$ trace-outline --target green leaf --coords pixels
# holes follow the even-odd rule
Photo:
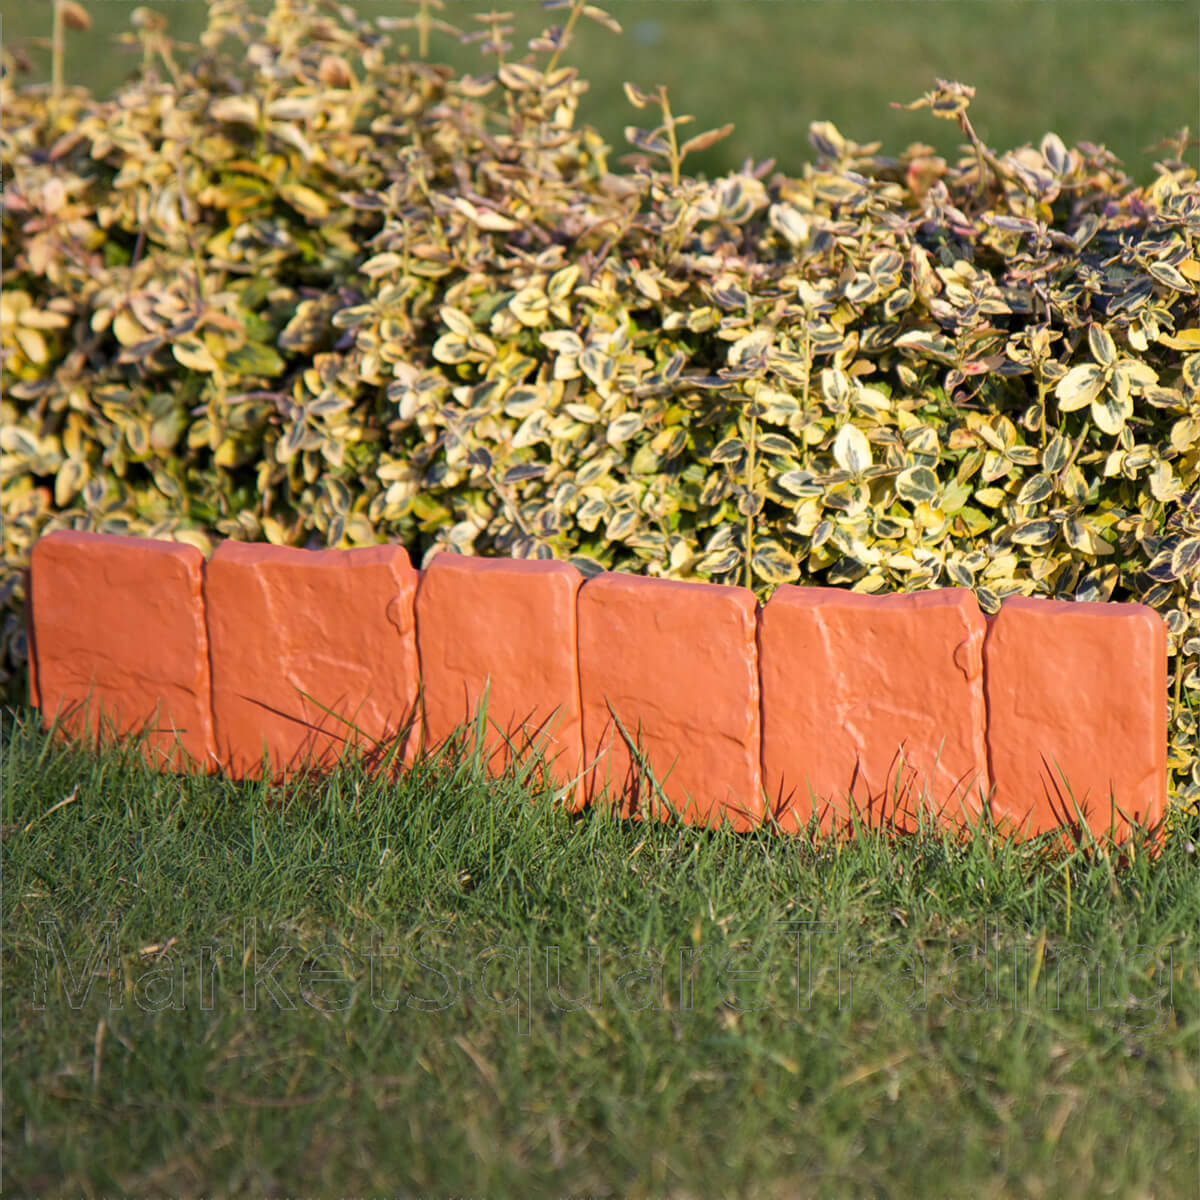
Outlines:
[[[285,362],[272,346],[256,342],[248,342],[225,355],[223,362],[227,369],[245,375],[250,375],[274,377],[282,374],[285,369]]]
[[[288,463],[300,449],[306,436],[306,429],[303,423],[298,423],[289,427],[284,435],[278,442],[275,449],[276,458],[279,463]]]
[[[710,147],[731,134],[736,126],[730,122],[720,127],[695,136],[684,142],[680,148],[680,156],[682,157],[690,153],[701,151]]]
[[[217,370],[219,365],[205,343],[192,335],[181,339],[172,345],[172,353],[178,362],[189,369],[207,373]]]
[[[1105,390],[1102,396],[1092,401],[1091,412],[1093,421],[1102,432],[1115,436],[1120,433],[1129,417],[1133,415],[1133,402],[1127,392],[1123,399],[1115,394],[1112,388]]]
[[[925,354],[944,361],[950,362],[954,361],[955,355],[954,343],[941,334],[919,330],[913,330],[897,337],[893,344],[898,347]]]
[[[1106,383],[1106,373],[1096,364],[1083,364],[1073,368],[1056,384],[1055,393],[1060,411],[1069,412],[1084,408],[1099,396]]]
[[[1188,281],[1176,268],[1165,262],[1151,262],[1147,268],[1150,275],[1161,284],[1179,292],[1190,293],[1194,290]]]
[[[1184,383],[1195,391],[1200,391],[1200,354],[1190,354],[1184,358],[1181,370],[1181,377]]]
[[[784,491],[798,498],[805,498],[820,495],[823,489],[819,483],[815,482],[811,472],[800,469],[785,472],[779,475],[774,481],[777,486]]]
[[[1015,528],[1011,535],[1013,541],[1021,545],[1041,546],[1052,542],[1057,532],[1056,523],[1050,520],[1038,520],[1025,523]]]
[[[498,75],[500,81],[504,86],[513,91],[522,91],[536,89],[541,85],[543,77],[542,73],[535,68],[526,64],[518,63],[506,63],[499,68]]]
[[[914,296],[911,290],[902,287],[897,289],[889,295],[883,306],[883,311],[886,318],[892,320],[913,304]]]
[[[745,444],[740,438],[732,437],[722,440],[713,450],[711,456],[711,462],[740,466],[745,462],[748,452]]]
[[[855,475],[861,474],[873,461],[869,442],[862,430],[848,423],[839,432],[834,442],[833,451],[834,457],[839,466]]]
[[[757,440],[756,447],[758,453],[780,456],[793,456],[796,452],[796,448],[790,439],[778,434],[767,433],[759,436]]]
[[[607,522],[605,530],[605,536],[608,541],[615,543],[622,542],[638,526],[640,519],[640,514],[636,509],[624,508],[614,513]]]
[[[1124,358],[1118,362],[1113,369],[1113,380],[1119,382],[1123,390],[1127,391],[1135,387],[1141,388],[1150,387],[1157,383],[1158,375],[1149,365],[1133,358]]]
[[[1200,571],[1200,537],[1192,537],[1184,540],[1176,547],[1172,555],[1171,562],[1172,571],[1176,579],[1181,578],[1190,573]]]
[[[612,421],[609,425],[606,432],[606,439],[610,445],[620,445],[642,430],[644,422],[640,413],[625,413]]]
[[[1054,486],[1049,476],[1043,473],[1039,473],[1028,479],[1018,494],[1016,502],[1019,506],[1030,506],[1038,504],[1047,499],[1053,492]]]
[[[1042,464],[1046,472],[1051,474],[1056,473],[1065,465],[1069,456],[1070,447],[1068,441],[1059,434],[1055,434],[1051,439],[1042,455]]]
[[[755,329],[741,337],[730,346],[727,359],[729,366],[739,366],[746,362],[763,359],[773,340],[773,332],[768,329]]]
[[[303,215],[317,220],[329,216],[330,208],[328,201],[321,194],[306,186],[294,183],[282,183],[278,190],[281,198]]]
[[[793,581],[799,577],[799,568],[794,556],[778,543],[769,539],[764,539],[755,543],[751,557],[751,566],[753,573],[757,578],[770,585],[777,585]]]
[[[545,463],[527,463],[513,466],[505,471],[502,481],[505,485],[519,484],[530,480],[543,477],[547,469]]]
[[[697,563],[696,568],[699,572],[712,576],[726,575],[737,569],[741,562],[742,558],[741,552],[735,548],[729,548],[707,554]]]
[[[1103,326],[1094,323],[1088,326],[1088,335],[1089,347],[1093,357],[1097,363],[1106,368],[1111,367],[1116,361],[1116,347],[1111,336]]]
[[[61,508],[65,507],[88,480],[88,465],[80,459],[72,457],[66,459],[60,467],[55,477],[54,494],[55,504]]]
[[[571,556],[567,561],[573,566],[587,579],[595,577],[604,573],[606,569],[603,564],[594,559],[584,555],[577,554]]]
[[[1079,552],[1094,556],[1113,552],[1111,548],[1084,519],[1073,516],[1063,524],[1064,537],[1069,546]]]
[[[926,466],[910,467],[897,476],[895,483],[896,492],[904,500],[913,504],[932,501],[937,494],[938,482],[935,473]]]

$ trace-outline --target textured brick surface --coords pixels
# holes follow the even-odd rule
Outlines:
[[[964,588],[873,597],[835,588],[779,587],[763,610],[760,631],[760,659],[763,695],[763,772],[768,801],[786,829],[807,823],[815,810],[826,832],[847,822],[853,804],[864,822],[890,821],[911,829],[921,799],[951,823],[978,813],[988,783],[982,657],[987,624],[972,594]]]
[[[413,713],[418,696],[418,670],[413,613],[418,576],[401,546],[315,551],[229,541],[218,546],[207,568],[206,593],[213,666],[213,706],[217,754],[234,777],[260,774],[265,745],[276,772],[286,774],[308,763],[329,767],[343,753],[347,742],[357,741],[360,752],[369,753],[374,742],[393,738]],[[417,739],[410,734],[403,754],[411,761]]]
[[[562,562],[477,558],[441,552],[430,561],[422,575],[416,607],[427,744],[438,746],[473,715],[488,688],[486,747],[492,772],[500,773],[510,761],[510,748],[521,754],[532,744],[541,747],[560,786],[576,779],[571,794],[576,804],[582,799],[581,766],[582,739],[576,651],[576,599],[582,577],[576,569]]]
[[[587,581],[579,596],[579,662],[586,762],[595,765],[588,784],[594,795],[610,780],[625,812],[653,812],[654,791],[636,779],[627,743],[612,719],[608,705],[636,743],[640,724],[642,746],[670,804],[691,823],[718,823],[724,815],[739,829],[758,823],[763,813],[759,759],[759,695],[755,640],[756,600],[750,591],[737,587],[663,580],[609,572]]]
[[[994,812],[1036,834],[1076,820],[1075,804],[1085,811],[1091,829],[1106,834],[1112,822],[1119,837],[1128,826],[1113,810],[1109,795],[1127,816],[1152,823],[1161,817],[1166,803],[1167,688],[1166,629],[1160,617],[1149,607],[1012,597],[991,620],[985,651],[989,715],[988,744],[995,786]]]
[[[145,749],[156,765],[179,767],[195,763],[209,770],[213,765],[208,649],[202,596],[203,555],[194,547],[171,542],[58,530],[37,541],[31,554],[33,631],[37,654],[36,685],[45,719],[61,714],[68,732],[97,734],[111,720],[114,732],[125,734],[150,730]]]
[[[411,764],[421,742],[436,746],[470,718],[488,690],[488,767],[501,771],[512,751],[539,744],[576,807],[606,791],[624,814],[654,814],[660,794],[639,766],[647,761],[670,806],[694,823],[758,825],[766,803],[785,829],[806,825],[815,812],[826,831],[845,826],[855,809],[868,822],[912,828],[919,804],[929,804],[950,825],[975,817],[993,784],[992,813],[1001,827],[1035,834],[1076,823],[1078,804],[1095,833],[1125,835],[1128,819],[1159,822],[1167,804],[1166,628],[1156,613],[1141,605],[1069,603],[1014,597],[988,620],[965,589],[873,597],[833,588],[781,587],[761,613],[748,589],[608,573],[587,582],[566,563],[437,555],[422,578],[400,546],[317,552],[230,541],[219,546],[207,568],[198,549],[175,542],[58,531],[36,543],[26,581],[31,702],[70,731],[148,732],[147,751],[154,764],[257,775],[265,753],[276,777],[308,765],[331,766],[349,747],[370,757],[408,728],[399,760]],[[415,716],[424,688],[425,738]]]

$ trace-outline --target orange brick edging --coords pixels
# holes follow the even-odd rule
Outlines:
[[[1031,833],[1044,832],[1076,817],[1063,780],[1085,780],[1097,810],[1091,824],[1107,829],[1111,820],[1118,838],[1126,829],[1125,817],[1151,825],[1161,817],[1166,803],[1167,749],[1167,664],[1165,623],[1152,608],[1135,604],[1121,605],[1014,597],[1004,602],[990,624],[984,659],[989,713],[988,738],[994,783],[993,811],[1019,824],[1028,814]],[[1121,812],[1111,812],[1110,792]],[[1027,814],[1029,796],[1036,802]],[[1075,802],[1081,797],[1073,784]]]
[[[561,562],[472,558],[439,553],[423,573],[417,597],[417,637],[424,696],[425,733],[430,744],[439,745],[470,720],[487,694],[484,748],[490,769],[497,772],[533,747],[542,753],[557,783],[567,789],[576,808],[582,803],[582,732],[576,640],[577,596],[583,578],[575,568]]]
[[[314,551],[229,541],[218,546],[206,567],[205,598],[212,666],[212,710],[217,759],[222,769],[236,778],[261,774],[266,750],[273,771],[287,773],[307,763],[330,767],[354,738],[363,753],[402,734],[416,709],[419,679],[413,613],[418,577],[402,547],[384,546],[359,549]],[[408,762],[415,756],[417,738],[409,732],[403,751]]]
[[[673,810],[692,823],[716,823],[723,814],[740,830],[761,822],[760,705],[753,593],[744,588],[606,573],[584,584],[579,603],[580,688],[583,702],[585,749],[588,762],[596,764],[589,779],[589,800],[608,788],[626,814]]]
[[[69,734],[82,735],[110,728],[120,735],[148,730],[147,751],[157,765],[178,767],[190,760],[211,767],[214,763],[210,666],[203,592],[205,561],[199,549],[179,543],[60,530],[36,542],[31,553],[31,596],[36,657],[36,698],[44,715],[58,715]]]
[[[760,643],[763,683],[763,760],[767,793],[774,806],[788,812],[788,822],[806,824],[815,811],[825,830],[850,818],[845,797],[852,793],[865,819],[912,829],[921,799],[948,821],[977,817],[989,783],[983,667],[986,620],[970,590],[956,588],[919,593],[870,596],[835,588],[779,587],[763,610]]]
[[[1035,834],[1084,818],[1097,835],[1127,833],[1126,818],[1154,826],[1166,809],[1166,629],[1148,607],[1012,597],[986,618],[968,589],[874,596],[829,588],[780,587],[762,608],[746,588],[605,573],[586,581],[567,563],[438,555],[417,572],[401,546],[316,551],[225,541],[208,562],[190,545],[59,530],[33,547],[29,596],[31,700],[49,724],[57,715],[68,733],[149,731],[146,751],[157,767],[222,771],[239,779],[268,770],[283,778],[307,764],[330,766],[348,747],[365,754],[402,735],[401,761],[444,742],[488,696],[482,755],[493,773],[535,746],[564,798],[576,808],[606,793],[625,815],[677,811],[685,821],[749,829],[769,817],[793,831],[816,817],[824,831],[843,829],[851,817],[911,829],[922,800],[949,825],[978,818],[986,794],[1000,827]]]

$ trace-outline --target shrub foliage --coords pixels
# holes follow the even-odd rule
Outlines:
[[[581,567],[749,584],[763,597],[784,581],[882,591],[968,586],[990,612],[1010,593],[1147,603],[1162,613],[1170,632],[1171,787],[1177,800],[1200,798],[1196,719],[1200,698],[1200,193],[1185,131],[1165,143],[1153,183],[1137,186],[1104,147],[1056,137],[1000,155],[979,141],[968,117],[973,89],[945,80],[911,106],[960,125],[964,154],[952,164],[918,143],[892,158],[820,121],[810,127],[815,160],[793,179],[760,162],[714,181],[687,175],[686,157],[728,130],[688,137],[665,92],[629,85],[631,153],[610,170],[611,148],[574,118],[585,84],[566,60],[582,21],[620,27],[584,0],[556,0],[562,18],[515,57],[501,13],[476,17],[484,71],[465,76],[426,61],[430,31],[454,32],[425,0],[411,18],[367,20],[346,5],[284,0],[260,17],[238,0],[214,0],[202,45],[180,52],[148,9],[134,14],[142,68],[108,101],[71,87],[17,88],[10,53],[3,74],[3,348],[4,668],[12,676],[24,662],[22,569],[33,540],[52,527],[76,527],[186,540],[207,549],[214,535],[325,547],[403,540],[419,559],[438,550],[573,560]],[[399,29],[417,46],[392,46]]]

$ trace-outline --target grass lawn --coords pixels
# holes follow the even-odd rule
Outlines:
[[[961,137],[954,122],[931,120],[928,113],[894,111],[888,104],[915,100],[943,76],[978,87],[971,115],[979,135],[1001,152],[1057,131],[1069,143],[1082,139],[1105,144],[1124,159],[1136,180],[1149,182],[1155,155],[1145,149],[1185,124],[1199,125],[1197,65],[1200,13],[1184,0],[1005,0],[948,2],[875,0],[610,0],[606,7],[624,26],[620,36],[585,21],[563,63],[576,66],[592,87],[581,103],[581,119],[599,128],[618,156],[629,149],[622,129],[650,117],[627,104],[620,87],[627,79],[646,89],[666,83],[674,111],[697,117],[684,136],[733,121],[737,127],[731,138],[688,160],[687,170],[714,174],[739,167],[746,157],[777,159],[778,169],[794,175],[813,156],[806,137],[811,120],[830,120],[857,142],[884,141],[883,152],[895,154],[914,141],[928,142],[944,155],[956,155]],[[112,45],[112,34],[131,31],[130,16],[141,0],[83,0],[94,23],[90,32],[68,34],[65,80],[107,93],[131,72],[138,52]],[[2,33],[7,45],[50,36],[50,4],[5,5]],[[530,0],[498,6],[514,13],[513,56],[524,55],[526,39],[563,17]],[[177,40],[193,42],[206,21],[204,0],[156,4]],[[495,63],[446,34],[434,34],[430,57],[476,73]],[[483,29],[472,17],[490,7],[475,0],[448,0],[442,17],[463,29]],[[402,0],[360,0],[354,8],[368,17],[406,15],[415,10]],[[34,80],[49,80],[49,54],[33,49]],[[395,31],[393,42],[417,44],[413,36]],[[254,9],[269,11],[268,0],[255,0]]]
[[[1119,870],[1103,858],[931,833],[894,843],[872,834],[842,845],[621,821],[599,811],[572,818],[512,779],[489,783],[463,752],[421,764],[392,785],[348,768],[323,781],[280,788],[154,775],[131,753],[84,754],[48,741],[26,708],[5,712],[3,776],[3,1187],[10,1194],[926,1197],[1190,1196],[1196,1194],[1200,1023],[1196,820],[1186,819],[1155,862],[1142,855]]]

